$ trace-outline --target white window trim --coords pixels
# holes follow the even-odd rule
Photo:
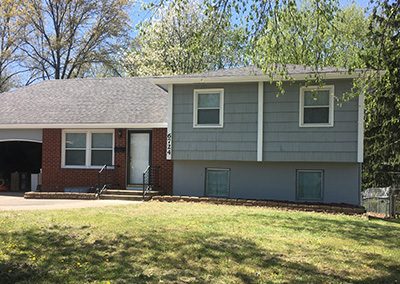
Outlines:
[[[320,169],[300,169],[296,170],[296,200],[302,201],[306,201],[315,202],[323,201],[324,197],[324,170]],[[301,198],[300,199],[298,191],[299,187],[299,173],[305,173],[303,172],[310,173],[316,172],[321,173],[321,197],[317,199],[313,199]]]
[[[365,97],[364,93],[359,94],[358,103],[358,133],[357,158],[357,162],[362,163],[364,159],[363,154],[364,156],[364,122],[365,102]]]
[[[221,198],[225,197],[229,197],[230,196],[231,186],[231,180],[230,182],[231,174],[231,169],[229,168],[206,168],[205,180],[204,195],[207,196],[209,196],[210,195],[207,195],[207,184],[208,172],[209,170],[214,171],[224,171],[228,172],[228,195],[226,196],[220,196]],[[217,197],[215,196],[210,196],[211,197]]]
[[[62,129],[62,138],[61,142],[62,146],[61,161],[61,168],[70,169],[99,169],[103,166],[91,166],[91,155],[92,149],[91,145],[92,137],[92,133],[108,133],[112,134],[112,163],[114,166],[115,156],[115,134],[113,129]],[[85,159],[86,164],[85,166],[75,165],[77,166],[71,165],[65,165],[66,145],[66,133],[86,133],[86,146],[85,151],[86,155]],[[94,148],[97,149],[102,149],[100,148]]]
[[[171,83],[169,86],[168,84],[168,117],[167,134],[166,141],[167,139],[166,148],[166,159],[171,161],[172,157],[172,152],[173,140],[172,133],[173,127],[172,129],[173,121],[173,93],[174,87]]]
[[[258,105],[257,126],[258,124],[257,131],[257,161],[259,162],[263,161],[263,140],[264,112],[264,82],[258,82]]]
[[[194,91],[193,104],[193,128],[223,128],[224,108],[224,89],[220,88],[215,88],[213,89],[195,89]],[[208,94],[211,93],[218,93],[220,94],[219,117],[219,124],[198,124],[198,95],[201,94]]]
[[[306,87],[304,86],[300,88],[300,93],[299,114],[299,127],[333,127],[334,125],[334,85],[326,85],[324,86],[310,86]],[[329,92],[329,122],[327,123],[304,123],[304,95],[305,91],[322,91],[324,90],[328,90]],[[326,106],[312,106],[315,107],[328,107]]]

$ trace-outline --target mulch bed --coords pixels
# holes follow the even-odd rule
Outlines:
[[[169,202],[200,202],[216,204],[249,206],[268,207],[278,208],[291,210],[304,211],[321,212],[338,214],[355,215],[365,214],[365,209],[364,207],[345,204],[336,204],[314,203],[303,203],[284,201],[260,200],[238,199],[219,198],[207,197],[178,196],[167,196],[153,196],[152,201]]]
[[[65,192],[28,192],[24,194],[24,198],[29,199],[77,199],[92,200],[96,199],[96,197],[94,193],[85,193]]]

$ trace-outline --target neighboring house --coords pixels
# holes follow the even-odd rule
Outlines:
[[[278,96],[278,90],[270,77],[253,67],[231,69],[191,75],[144,78],[76,79],[69,80],[47,81],[0,95],[0,156],[7,156],[10,162],[15,156],[17,163],[5,162],[10,167],[3,174],[9,176],[12,171],[34,172],[42,168],[42,191],[84,190],[98,183],[98,170],[105,164],[116,165],[109,172],[113,185],[119,188],[135,188],[143,183],[143,172],[148,166],[159,169],[159,188],[166,194],[199,196],[356,204],[360,204],[360,181],[363,156],[363,96],[338,103],[344,93],[352,89],[352,81],[358,74],[330,68],[321,70],[324,86],[306,86],[305,78],[314,74],[311,69],[292,65],[288,70],[293,82],[277,77],[273,80],[283,80],[284,95]],[[23,163],[36,158],[42,163]],[[3,171],[0,160],[0,180]]]
[[[104,182],[106,174],[111,185],[116,188],[140,188],[143,181],[143,173],[149,165],[157,170],[158,186],[163,192],[172,193],[172,161],[167,161],[165,156],[167,119],[167,93],[146,79],[134,78],[110,78],[108,79],[80,79],[45,81],[34,85],[20,88],[0,95],[0,178],[10,183],[13,171],[28,174],[38,172],[42,169],[42,191],[84,191],[98,184],[98,172],[104,164],[111,166],[100,175],[100,182]],[[27,184],[30,180],[23,180],[20,176],[21,181],[14,181],[21,190],[28,190]]]
[[[174,160],[173,191],[174,195],[209,196],[237,198],[360,204],[360,192],[361,166],[363,160],[363,96],[338,103],[344,93],[351,90],[353,78],[359,75],[357,72],[350,74],[344,70],[326,68],[321,71],[321,75],[324,79],[324,86],[306,86],[306,78],[313,74],[312,69],[293,65],[287,69],[294,82],[283,81],[283,87],[286,93],[280,96],[275,84],[259,70],[251,67],[217,71],[201,74],[165,77],[160,77],[152,81],[169,90],[168,159]],[[273,80],[284,80],[276,76]]]

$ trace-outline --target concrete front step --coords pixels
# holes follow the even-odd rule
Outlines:
[[[108,189],[103,192],[103,195],[111,194],[114,195],[122,195],[137,196],[141,196],[143,195],[143,191],[141,190],[133,190],[115,189]],[[158,195],[161,193],[158,191],[149,191],[145,194],[148,196],[153,196]]]
[[[102,194],[100,197],[100,199],[105,200],[122,200],[137,201],[141,201],[145,200],[146,201],[151,199],[150,195],[149,197],[148,195],[144,200],[142,195],[130,195],[112,194]]]

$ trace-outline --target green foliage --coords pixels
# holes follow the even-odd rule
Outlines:
[[[205,9],[201,2],[191,1],[177,1],[160,7],[157,15],[142,23],[138,36],[133,40],[131,49],[124,60],[124,64],[127,71],[131,76],[145,75],[188,74],[244,64],[244,44],[245,36],[244,29],[235,29],[231,27],[229,15],[222,15]]]
[[[21,72],[16,68],[20,59],[20,51],[18,48],[22,41],[22,39],[25,35],[25,24],[20,17],[24,12],[21,0],[0,0],[0,93],[9,90],[14,84],[18,74]]]
[[[354,5],[341,9],[335,1],[326,1],[310,0],[297,5],[289,5],[276,8],[266,23],[253,39],[254,47],[252,57],[255,64],[259,66],[269,75],[286,75],[286,64],[297,64],[311,67],[317,72],[324,67],[330,66],[344,68],[351,70],[365,66],[360,56],[360,51],[365,45],[368,22],[361,8]],[[321,78],[317,76],[310,77],[309,80],[320,82]]]
[[[385,0],[375,6],[372,15],[372,19],[369,30],[370,48],[365,52],[364,59],[368,68],[376,71],[365,78],[363,83],[367,86],[366,99],[365,152],[364,175],[364,183],[366,187],[375,186],[389,186],[396,182],[399,182],[400,174],[395,175],[393,172],[400,172],[400,54],[400,2]]]

